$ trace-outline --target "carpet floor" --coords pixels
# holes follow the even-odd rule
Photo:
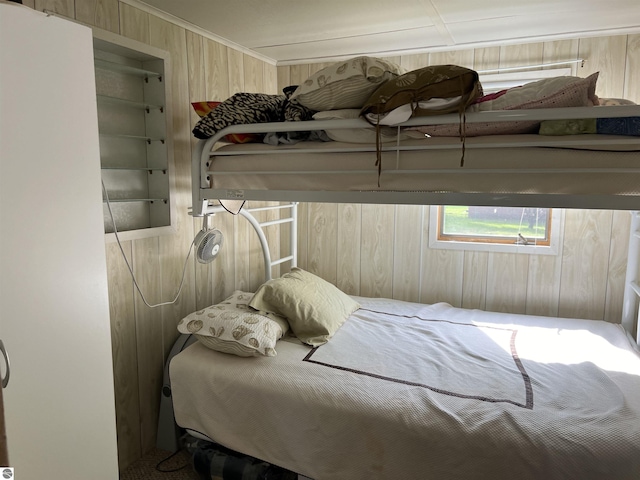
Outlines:
[[[186,451],[182,451],[171,458],[167,459],[172,453],[163,450],[153,449],[140,459],[131,465],[120,474],[120,480],[199,480],[199,477],[193,469],[191,457]]]

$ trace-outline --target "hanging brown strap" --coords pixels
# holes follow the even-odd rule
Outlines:
[[[470,95],[465,95],[464,83],[461,75],[460,77],[461,99],[459,110],[459,131],[460,139],[462,143],[462,150],[460,163],[460,167],[464,166],[465,153],[466,141],[466,108]]]
[[[381,138],[380,129],[379,116],[376,122],[376,161],[375,165],[377,166],[378,170],[377,186],[380,188],[380,184],[382,165],[382,142]]]
[[[466,141],[466,110],[462,109],[463,110],[459,113],[460,119],[459,133],[462,144],[462,150],[460,163],[460,167],[464,166],[465,153]]]

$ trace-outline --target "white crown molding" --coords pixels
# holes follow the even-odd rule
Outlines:
[[[301,58],[277,61],[276,66],[285,66],[305,64],[336,62],[362,55],[384,57],[454,51],[481,48],[522,44],[546,42],[561,40],[570,40],[584,38],[637,34],[640,33],[640,26],[628,27],[590,31],[572,32],[542,36],[516,38],[505,40],[501,40],[423,47],[418,47],[410,49],[354,52],[353,54],[333,56],[321,56],[310,58]]]
[[[511,39],[460,44],[454,44],[450,34],[443,23],[436,25],[446,41],[443,45],[394,50],[353,52],[349,54],[287,59],[288,60],[277,60],[258,51],[245,47],[225,38],[150,5],[141,0],[121,0],[119,1],[175,24],[185,29],[272,65],[279,66],[286,66],[340,61],[361,55],[385,57],[463,50],[500,46],[554,41],[561,40],[633,34],[640,33],[640,26],[566,33],[541,36],[516,38]],[[435,18],[439,18],[439,14],[431,2],[427,0],[424,4],[434,11]]]

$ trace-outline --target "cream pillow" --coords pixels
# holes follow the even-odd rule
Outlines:
[[[279,278],[268,281],[260,287],[249,303],[250,306],[256,309],[281,315],[286,317],[294,334],[303,342],[313,346],[321,345],[327,342],[344,323],[350,315],[360,307],[357,302],[330,283],[314,275],[294,266],[290,272]]]
[[[330,65],[312,75],[296,89],[291,98],[309,109],[316,111],[351,108],[361,108],[376,89],[383,83],[403,73],[404,69],[392,62],[374,57],[361,56]]]
[[[375,144],[376,140],[376,128],[372,126],[368,127],[353,129],[325,129],[325,132],[331,140],[348,143],[356,143]],[[330,120],[355,119],[360,117],[360,109],[338,109],[318,112],[313,115],[314,120]],[[424,136],[417,133],[403,130],[401,130],[399,134],[397,128],[387,127],[380,127],[380,141],[384,143],[394,142],[411,138],[424,138]]]
[[[286,319],[273,313],[255,311],[247,305],[254,294],[240,291],[235,291],[230,297],[220,303],[192,313],[180,321],[178,325],[178,332],[186,334],[194,334],[202,344],[213,350],[245,357],[256,356],[276,356],[275,347],[276,343],[289,329]]]
[[[594,94],[599,73],[595,73],[585,78],[567,76],[555,77],[541,80],[507,90],[504,94],[497,96],[493,94],[487,95],[488,100],[479,99],[477,103],[468,108],[467,112],[478,111],[578,107],[591,106],[598,103],[598,97]],[[530,133],[537,133],[540,125],[540,121],[530,121],[523,121],[485,122],[467,123],[465,127],[465,135],[468,137],[484,135],[504,135]],[[455,124],[447,125],[429,125],[412,128],[412,129],[431,136],[459,136],[459,125]]]

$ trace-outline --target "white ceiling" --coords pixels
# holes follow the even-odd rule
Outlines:
[[[460,49],[482,46],[600,35],[635,33],[640,31],[640,0],[329,0],[142,0],[123,0],[127,3],[146,5],[166,13],[198,28],[281,64],[329,61],[339,57],[359,55],[396,55],[402,53]]]

